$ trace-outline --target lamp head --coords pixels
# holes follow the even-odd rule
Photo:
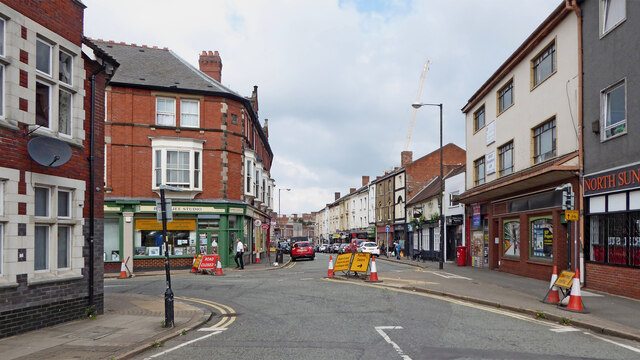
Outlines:
[[[416,109],[417,109],[423,106],[423,104],[419,103],[413,103],[411,106]]]

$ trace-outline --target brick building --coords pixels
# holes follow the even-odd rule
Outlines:
[[[84,5],[79,1],[31,2],[3,0],[0,4],[0,39],[4,40],[0,46],[0,83],[4,100],[0,104],[0,202],[0,338],[82,317],[89,311],[103,313],[103,265],[100,257],[94,256],[102,253],[102,193],[92,191],[91,178],[102,178],[102,166],[92,168],[90,159],[101,165],[104,134],[102,105],[107,68],[111,73],[116,63],[108,64],[112,59],[83,45],[82,37]]]
[[[105,203],[105,247],[103,255],[106,271],[119,271],[121,261],[133,261],[132,270],[164,268],[162,226],[156,219],[155,202],[159,198],[160,186],[168,185],[183,191],[166,191],[166,197],[172,200],[173,221],[167,225],[171,267],[190,267],[194,255],[215,252],[221,256],[222,265],[226,267],[233,263],[235,239],[242,239],[248,249],[246,261],[254,260],[257,252],[265,252],[269,234],[263,227],[270,222],[274,181],[269,177],[273,156],[268,141],[267,120],[263,129],[258,118],[258,94],[255,86],[250,97],[243,97],[221,84],[222,62],[218,52],[201,52],[198,70],[169,49],[97,40],[96,44],[104,51],[114,57],[121,65],[106,91],[107,95]]]

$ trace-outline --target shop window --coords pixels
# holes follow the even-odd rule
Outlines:
[[[121,262],[120,249],[120,240],[119,219],[111,218],[105,218],[104,223],[104,261],[114,261]]]
[[[634,212],[629,214],[630,234],[630,258],[629,265],[633,266],[640,267],[640,212]]]
[[[58,269],[65,268],[70,268],[71,245],[71,227],[67,226],[58,226],[57,256],[57,265]]]
[[[519,219],[513,219],[511,220],[504,220],[503,225],[503,254],[506,256],[520,257],[520,224]]]
[[[530,221],[530,258],[535,259],[553,259],[553,220],[551,216],[547,217],[533,218]]]
[[[608,247],[607,252],[607,262],[613,264],[618,264],[627,265],[627,251],[628,231],[626,221],[627,216],[623,213],[618,213],[616,214],[609,214],[608,217],[605,240],[606,239]]]
[[[162,230],[143,230],[136,233],[136,238],[135,255],[140,256],[164,256],[165,252],[162,236]],[[183,231],[167,231],[167,237],[169,246],[168,250],[170,255],[175,255],[179,256],[186,255],[195,255],[196,251],[195,244],[191,244],[195,242],[195,232]]]

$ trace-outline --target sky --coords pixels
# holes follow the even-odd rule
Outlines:
[[[254,84],[258,86],[259,115],[262,125],[268,118],[269,142],[274,155],[271,176],[275,180],[274,211],[286,214],[300,214],[320,210],[333,201],[335,192],[345,193],[362,185],[362,176],[376,177],[400,165],[400,155],[404,148],[414,110],[410,105],[416,101],[443,104],[443,144],[453,143],[465,149],[464,116],[460,110],[472,95],[563,0],[183,0],[83,0],[86,6],[84,24],[85,37],[167,48],[197,67],[200,51],[219,51],[222,61],[222,83],[243,96],[250,96]],[[439,149],[439,113],[437,107],[424,107],[416,111],[409,147],[414,160]],[[421,97],[417,99],[423,69],[427,59],[430,65],[425,77]]]

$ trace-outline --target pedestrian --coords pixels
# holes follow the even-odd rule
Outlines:
[[[236,263],[237,264],[236,269],[244,269],[244,261],[243,257],[244,253],[244,246],[240,239],[238,237],[236,247],[236,253],[234,259]]]
[[[401,246],[399,242],[396,242],[395,248],[396,256],[396,257],[398,260],[401,259],[400,253],[401,251]]]

